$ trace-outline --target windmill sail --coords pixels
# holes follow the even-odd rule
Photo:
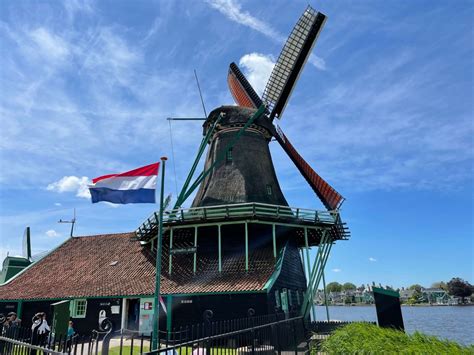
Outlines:
[[[276,117],[280,119],[294,87],[319,34],[326,20],[326,16],[321,13],[317,12],[309,6],[308,7],[298,21],[286,42],[271,74],[263,94],[262,98],[267,107],[270,112],[270,119]]]
[[[330,210],[335,210],[339,208],[345,199],[322,178],[311,167],[300,155],[286,137],[279,127],[277,127],[275,136],[277,140],[293,162],[327,209]]]
[[[234,99],[238,105],[245,107],[258,109],[262,105],[262,101],[238,67],[233,61],[229,66],[229,70],[227,80],[230,91]]]

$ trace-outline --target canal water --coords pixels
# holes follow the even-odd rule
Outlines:
[[[416,331],[446,339],[453,340],[459,343],[468,345],[474,343],[474,306],[421,306],[411,307],[403,306],[402,311],[405,329],[408,333],[412,333]],[[357,321],[377,321],[375,306],[329,306],[330,320]],[[326,320],[326,314],[325,307],[321,306],[316,306],[318,320]]]

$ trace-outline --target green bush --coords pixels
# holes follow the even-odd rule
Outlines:
[[[446,340],[441,340],[436,337],[422,334],[417,332],[412,335],[408,335],[403,332],[391,329],[381,328],[373,324],[353,323],[336,330],[331,336],[322,343],[322,351],[329,354],[474,354],[474,345],[468,346],[462,346],[455,342]]]

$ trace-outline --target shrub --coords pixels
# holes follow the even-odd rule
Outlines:
[[[403,332],[393,329],[381,328],[373,324],[353,323],[336,330],[322,345],[322,351],[331,354],[418,354],[474,354],[474,345],[468,346],[462,346],[455,342],[441,339],[416,332],[412,335],[408,335]]]

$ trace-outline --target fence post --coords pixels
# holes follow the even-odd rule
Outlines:
[[[292,321],[293,325],[293,337],[295,349],[295,355],[299,354],[298,353],[298,347],[297,336],[295,320]]]

